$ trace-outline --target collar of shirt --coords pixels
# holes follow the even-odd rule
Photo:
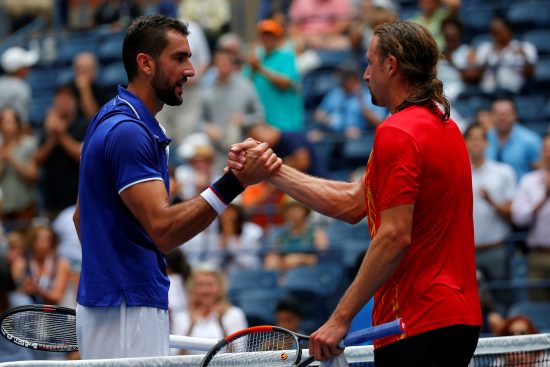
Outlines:
[[[172,140],[166,136],[164,129],[139,98],[127,90],[127,86],[119,85],[118,90],[117,102],[124,104],[131,110],[138,120],[142,121],[155,137],[162,146],[167,147]]]

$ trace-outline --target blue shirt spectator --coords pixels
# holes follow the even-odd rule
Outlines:
[[[494,101],[492,107],[494,118],[494,128],[487,132],[488,144],[486,155],[488,159],[506,163],[512,166],[516,173],[518,182],[524,174],[532,170],[539,160],[542,146],[542,140],[540,136],[517,123],[517,117],[514,104],[512,100],[508,98],[499,98]]]

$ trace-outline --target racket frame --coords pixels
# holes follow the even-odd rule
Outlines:
[[[4,338],[13,343],[20,346],[32,349],[53,352],[68,352],[77,351],[79,347],[75,344],[57,345],[51,345],[43,343],[32,342],[16,336],[11,333],[4,328],[4,323],[7,318],[15,314],[27,312],[50,313],[63,315],[76,316],[75,310],[61,306],[51,305],[24,305],[9,309],[0,315],[0,333]]]

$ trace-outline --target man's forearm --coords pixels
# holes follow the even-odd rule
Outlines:
[[[281,190],[310,208],[325,215],[352,223],[356,223],[365,216],[365,200],[363,186],[362,182],[354,182],[352,183],[328,180],[315,177],[302,173],[288,166],[283,165],[280,170],[273,174],[268,180],[280,190]]]

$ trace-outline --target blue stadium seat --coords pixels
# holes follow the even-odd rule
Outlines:
[[[461,8],[459,16],[465,27],[467,32],[475,34],[486,33],[488,29],[490,21],[492,20],[496,13],[496,8],[490,5],[473,3],[467,3]]]
[[[120,61],[122,60],[122,48],[124,37],[124,33],[116,33],[103,38],[100,43],[98,47],[98,51],[97,56],[102,64],[110,63]]]
[[[35,127],[41,127],[43,124],[47,110],[51,107],[53,99],[53,91],[51,95],[33,96],[30,104],[29,119],[30,124]]]
[[[550,55],[550,29],[539,29],[525,32],[522,38],[523,41],[533,43],[537,49],[538,55]]]
[[[543,93],[550,91],[550,56],[548,56],[539,58],[538,62],[537,62],[534,80],[538,92]]]
[[[516,32],[528,31],[540,27],[547,27],[550,23],[550,3],[541,1],[525,2],[522,1],[513,3],[507,10],[506,17],[513,27]]]
[[[344,266],[349,269],[353,268],[356,264],[359,256],[365,251],[367,250],[370,243],[370,238],[368,237],[363,239],[346,239],[340,242],[340,246],[342,254],[342,259]]]
[[[99,43],[99,37],[94,32],[71,32],[63,38],[58,39],[58,45],[57,64],[60,66],[64,66],[71,65],[75,56],[79,53],[84,52],[90,52],[96,55]]]
[[[541,95],[528,95],[524,96],[515,96],[514,99],[519,120],[525,122],[536,121],[540,121],[546,118],[545,104],[546,100],[545,96]]]
[[[361,162],[367,162],[371,152],[374,141],[374,134],[367,134],[355,139],[347,139],[344,144],[343,151],[343,158],[346,160]]]
[[[526,122],[522,123],[523,126],[531,130],[536,133],[542,137],[546,136],[545,135],[550,133],[550,125],[548,121],[533,121],[529,122]]]
[[[27,74],[26,80],[29,84],[34,95],[43,91],[46,93],[52,93],[55,88],[56,84],[57,73],[55,68],[46,68],[34,67],[28,75]]]
[[[339,290],[340,283],[343,275],[343,270],[341,266],[337,264],[324,263],[312,266],[304,266],[291,269],[286,273],[285,282],[283,289],[288,292],[309,293],[315,296],[326,297],[335,296]]]
[[[231,299],[236,299],[241,293],[252,290],[259,289],[274,289],[278,288],[278,272],[272,271],[266,271],[262,269],[255,270],[243,270],[233,271],[228,274],[228,294]]]
[[[63,68],[59,71],[57,75],[56,82],[55,82],[57,86],[64,85],[71,83],[74,79],[74,71],[72,67],[70,66],[66,66],[68,67]]]
[[[367,222],[364,220],[358,223],[353,225],[343,221],[338,220],[334,220],[327,225],[326,229],[325,229],[329,238],[329,241],[337,247],[336,243],[340,241],[349,239],[364,240],[368,240],[370,237],[369,228]]]
[[[97,80],[98,85],[106,87],[113,87],[119,84],[127,84],[127,79],[125,70],[122,62],[116,62],[102,67],[101,71]]]
[[[520,302],[512,305],[509,310],[507,316],[509,317],[521,315],[527,316],[530,320],[531,319],[540,331],[546,332],[550,331],[550,302],[534,302],[526,301],[524,302]]]
[[[475,48],[479,47],[479,45],[485,42],[491,42],[492,40],[491,35],[488,33],[482,33],[473,37],[470,41],[470,45]],[[487,27],[488,29],[488,24]]]
[[[318,68],[337,68],[353,59],[353,53],[349,50],[340,50],[322,49],[318,49],[316,54],[320,57],[321,64]]]
[[[339,82],[336,70],[315,70],[302,76],[302,88],[301,92],[304,100],[304,105],[306,110],[314,110],[319,104],[324,96],[331,90],[338,85]]]
[[[235,304],[243,310],[247,318],[249,326],[264,325],[275,324],[275,312],[278,300],[285,294],[279,289],[264,289],[258,286],[257,289],[247,291],[240,294],[237,298]]]

